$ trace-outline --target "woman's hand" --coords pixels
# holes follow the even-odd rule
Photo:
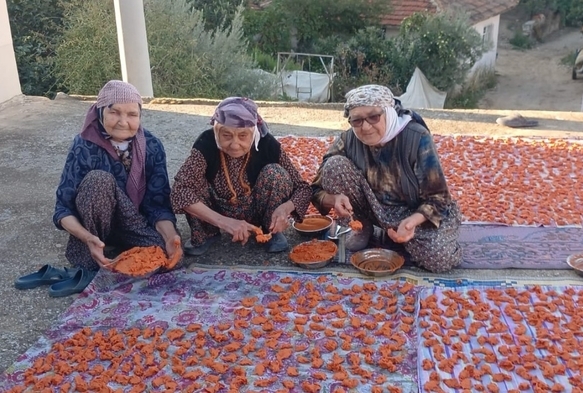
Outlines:
[[[231,218],[227,218],[223,227],[224,230],[232,236],[232,242],[241,242],[243,246],[246,244],[249,238],[254,231],[254,226],[250,224],[243,220],[239,220]]]
[[[177,234],[172,237],[166,240],[165,244],[165,248],[168,255],[168,259],[172,262],[173,266],[171,268],[177,265],[180,260],[182,259],[183,253],[180,236]]]
[[[342,194],[338,194],[334,196],[334,211],[338,216],[343,217],[351,216],[353,212],[353,209],[349,199],[346,195]]]
[[[273,213],[271,219],[271,223],[269,229],[271,233],[275,233],[282,232],[289,227],[289,221],[288,219],[291,213],[295,208],[292,201],[287,201],[276,208]]]
[[[388,236],[396,243],[405,243],[413,239],[415,232],[415,228],[422,223],[426,221],[426,219],[421,213],[415,213],[401,221],[396,231],[390,227],[387,231]]]
[[[112,267],[111,263],[114,262],[104,256],[104,250],[105,244],[97,236],[93,235],[89,235],[85,240],[85,244],[88,246],[91,256],[100,266],[111,271]]]

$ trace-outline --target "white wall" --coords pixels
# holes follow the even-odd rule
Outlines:
[[[491,45],[489,50],[483,54],[482,58],[475,64],[470,72],[471,73],[477,69],[482,68],[491,68],[495,67],[498,40],[498,36],[500,23],[500,15],[496,16],[488,19],[478,23],[473,26],[476,31],[482,36],[484,32],[484,28],[492,24],[491,37]]]
[[[0,0],[0,103],[7,101],[17,95],[21,94],[21,88],[19,80],[10,27],[9,22],[6,0]]]

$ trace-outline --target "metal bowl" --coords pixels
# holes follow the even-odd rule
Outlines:
[[[394,251],[377,248],[372,249],[366,249],[355,253],[351,256],[350,261],[362,274],[378,277],[392,274],[397,270],[402,267],[405,261],[403,256]]]
[[[321,235],[329,229],[333,222],[333,218],[329,216],[315,215],[306,215],[301,223],[294,221],[291,226],[299,233],[303,235],[310,236],[316,236]]]
[[[567,260],[567,264],[575,270],[576,270],[581,273],[583,273],[583,253],[576,253],[578,254],[573,254],[568,257]]]
[[[308,242],[304,242],[299,244],[292,248],[289,255],[289,259],[295,264],[303,268],[310,269],[318,269],[323,267],[329,264],[334,258],[337,252],[337,246],[334,242],[327,240],[317,240],[315,239]],[[332,255],[328,258],[322,260],[308,261],[304,261],[294,260],[293,255],[300,247],[304,247],[307,245],[314,245],[315,248],[320,248],[326,245],[333,246],[333,251]]]

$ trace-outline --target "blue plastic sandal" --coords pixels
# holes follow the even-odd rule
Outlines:
[[[54,297],[63,297],[82,292],[92,280],[95,276],[97,272],[81,268],[75,274],[72,278],[60,282],[52,285],[49,289],[49,296]]]
[[[79,268],[68,269],[70,268],[64,267],[63,269],[57,268],[47,264],[37,271],[37,272],[20,277],[14,283],[15,288],[20,289],[30,289],[45,285],[51,285],[69,279],[74,276],[78,269]]]

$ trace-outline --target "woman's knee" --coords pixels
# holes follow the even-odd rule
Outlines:
[[[350,171],[350,170],[355,169],[355,167],[351,160],[344,156],[337,155],[328,158],[324,163],[322,167],[322,179],[332,180],[336,179]]]
[[[108,190],[112,188],[114,189],[117,185],[115,177],[111,173],[101,170],[92,170],[87,173],[83,179],[80,185],[79,189],[86,188],[91,188],[97,191],[102,190]]]
[[[428,271],[435,273],[443,273],[451,270],[462,262],[462,250],[457,240],[447,241],[435,238],[431,240],[426,240],[413,245],[409,244],[406,248],[411,255],[412,261]]]
[[[264,166],[260,172],[257,180],[256,185],[260,185],[261,188],[269,187],[268,185],[280,187],[284,185],[286,186],[293,187],[292,180],[290,175],[281,165],[277,164],[269,164]]]

